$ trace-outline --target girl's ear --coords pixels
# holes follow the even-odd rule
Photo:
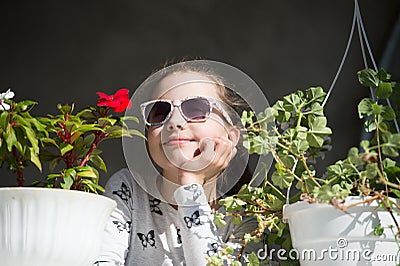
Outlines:
[[[237,127],[233,126],[229,129],[228,133],[228,137],[232,142],[234,145],[235,146],[236,146],[239,140],[240,136],[240,131]]]

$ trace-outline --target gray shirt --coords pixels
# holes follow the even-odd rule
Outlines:
[[[177,210],[169,204],[151,196],[138,185],[128,169],[122,169],[113,175],[107,183],[105,195],[117,201],[117,207],[112,214],[106,227],[101,245],[101,254],[95,264],[100,266],[131,265],[206,265],[208,256],[211,256],[219,250],[225,242],[232,245],[237,252],[241,245],[241,239],[245,233],[249,233],[257,227],[257,222],[253,219],[244,219],[240,225],[234,225],[227,216],[226,219],[227,225],[217,229],[213,222],[213,213],[207,202],[202,185],[192,184],[179,187],[174,193],[174,197],[179,206]],[[247,249],[251,248],[250,244]]]

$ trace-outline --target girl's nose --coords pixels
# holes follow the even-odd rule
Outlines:
[[[167,130],[170,131],[172,131],[178,129],[183,129],[181,128],[185,125],[186,121],[180,112],[178,108],[179,107],[174,107],[174,109],[169,119],[166,123],[165,125]]]

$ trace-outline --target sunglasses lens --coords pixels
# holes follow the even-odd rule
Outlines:
[[[210,103],[207,99],[201,98],[195,98],[193,99],[189,99],[181,103],[181,109],[184,115],[191,121],[203,120],[207,118],[209,116],[210,112]]]
[[[151,124],[158,124],[163,122],[167,117],[171,110],[171,104],[167,102],[153,102],[155,103],[148,104],[145,109],[145,113],[146,121]]]

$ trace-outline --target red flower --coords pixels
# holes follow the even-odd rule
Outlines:
[[[102,92],[97,92],[97,94],[100,98],[98,99],[97,106],[104,106],[112,108],[115,112],[124,112],[124,111],[132,106],[132,103],[129,98],[128,93],[129,95],[129,90],[127,89],[121,89],[116,92],[116,93],[112,95],[108,95]]]

